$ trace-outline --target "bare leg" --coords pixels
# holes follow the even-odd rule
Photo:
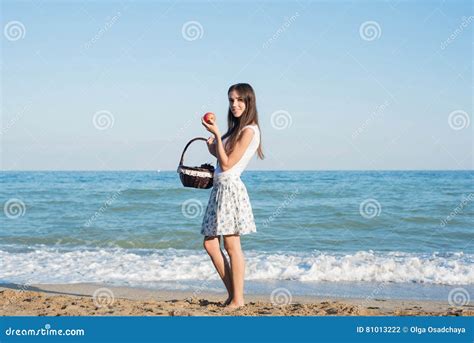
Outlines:
[[[205,249],[211,258],[212,261],[227,290],[229,295],[227,299],[224,304],[227,305],[231,302],[233,296],[232,275],[230,266],[228,261],[226,257],[220,247],[220,238],[216,236],[210,237],[206,236],[204,239],[203,245]]]
[[[231,308],[236,308],[244,305],[244,281],[245,265],[244,256],[241,248],[240,239],[240,235],[228,235],[224,237],[224,246],[230,258],[232,278],[233,294],[233,298],[228,307]]]

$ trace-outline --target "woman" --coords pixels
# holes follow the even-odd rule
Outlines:
[[[229,106],[228,115],[228,131],[221,137],[218,125],[214,122],[210,124],[202,120],[203,124],[207,130],[213,134],[207,141],[209,152],[218,158],[218,164],[214,174],[214,184],[203,220],[201,232],[204,236],[204,247],[211,259],[228,292],[229,296],[224,305],[231,309],[239,308],[244,305],[244,278],[245,264],[240,242],[240,235],[256,232],[256,228],[251,206],[246,188],[240,176],[256,152],[261,159],[265,158],[262,151],[255,93],[251,86],[245,83],[240,83],[231,86],[228,91]],[[223,236],[224,247],[230,258],[230,264],[220,247],[220,236]]]

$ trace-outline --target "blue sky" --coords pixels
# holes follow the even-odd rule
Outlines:
[[[207,111],[216,112],[221,131],[225,131],[227,108],[227,89],[232,83],[249,82],[256,91],[264,149],[267,159],[251,161],[250,169],[371,169],[473,169],[472,78],[472,30],[474,14],[470,1],[428,1],[418,2],[382,1],[306,2],[143,1],[33,2],[2,1],[2,94],[1,169],[6,170],[175,170],[185,142],[194,137],[208,135],[200,123],[200,116]],[[215,161],[206,153],[204,144],[196,143],[189,151],[186,163],[193,164]]]

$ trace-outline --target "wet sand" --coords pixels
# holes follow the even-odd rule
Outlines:
[[[378,299],[321,298],[302,296],[296,296],[289,298],[283,296],[272,300],[269,295],[246,295],[246,305],[236,310],[229,310],[222,305],[227,295],[217,293],[151,290],[127,287],[117,287],[89,284],[41,285],[30,285],[26,287],[12,284],[0,285],[0,315],[7,316],[474,316],[474,304],[468,304],[461,307],[451,306],[448,302],[417,300]]]

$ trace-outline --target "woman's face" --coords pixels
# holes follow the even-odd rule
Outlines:
[[[242,97],[234,90],[230,92],[228,96],[229,100],[229,107],[234,117],[239,118],[244,112],[246,108],[246,106],[244,101]]]

